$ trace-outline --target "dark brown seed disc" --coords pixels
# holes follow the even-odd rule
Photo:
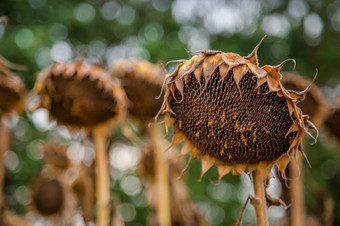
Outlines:
[[[204,90],[205,83],[204,76],[201,76],[201,85],[195,78],[192,72],[188,77],[187,83],[184,85],[183,100],[181,94],[177,89],[175,92],[175,99],[171,98],[170,102],[170,107],[175,114],[175,127],[185,135],[187,139],[199,149],[202,155],[207,154],[228,164],[251,163],[257,163],[261,161],[269,161],[274,160],[286,152],[290,146],[291,142],[295,137],[296,133],[291,133],[286,137],[284,137],[294,122],[289,114],[286,98],[277,96],[276,92],[269,92],[268,86],[265,83],[256,90],[256,79],[253,75],[248,73],[243,76],[239,84],[240,90],[238,88],[232,76],[231,71],[222,81],[217,68],[209,80],[209,82]]]
[[[91,127],[101,123],[105,123],[109,120],[117,117],[124,107],[121,100],[124,97],[117,97],[113,89],[121,89],[118,85],[114,83],[109,74],[103,71],[99,66],[87,65],[83,63],[75,62],[68,63],[58,63],[51,68],[42,82],[41,88],[38,92],[42,97],[42,106],[48,109],[52,117],[61,123],[72,127]],[[69,72],[73,69],[73,73]]]
[[[53,78],[53,74],[51,80],[53,81],[54,89],[54,93],[50,93],[51,101],[51,115],[66,124],[78,126],[84,125],[91,126],[107,120],[111,117],[115,117],[116,113],[113,109],[115,108],[116,102],[112,97],[112,93],[108,90],[97,90],[95,81],[91,81],[90,77],[88,76],[80,80],[73,79],[75,77],[65,78],[58,76]]]
[[[62,209],[62,207],[64,200],[64,194],[63,189],[59,181],[55,180],[41,179],[42,180],[38,182],[37,186],[34,191],[33,198],[33,199],[35,206],[40,213],[44,215],[49,215],[57,213]]]

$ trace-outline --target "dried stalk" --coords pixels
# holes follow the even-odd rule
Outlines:
[[[109,171],[108,160],[106,147],[107,131],[106,127],[97,127],[93,129],[93,136],[96,154],[95,162],[96,168],[96,195],[97,213],[96,226],[105,226],[109,225],[110,209],[110,205],[109,207],[110,202]]]
[[[303,183],[303,178],[301,177],[302,163],[302,158],[300,153],[297,153],[296,161],[291,161],[289,165],[289,169],[291,174],[291,183],[290,196],[292,200],[291,213],[291,226],[300,226],[305,224],[305,215],[304,204]]]
[[[257,225],[260,226],[268,226],[267,213],[266,209],[265,188],[264,183],[265,185],[264,171],[262,168],[258,168],[253,172],[254,186],[254,190],[255,196],[253,200],[252,199],[252,203],[255,209],[257,221]]]
[[[4,202],[3,195],[4,179],[5,175],[4,156],[5,152],[8,150],[9,144],[9,133],[8,129],[5,125],[1,123],[1,117],[0,119],[0,212],[0,223],[2,222],[3,218]]]
[[[169,168],[168,163],[164,154],[164,150],[166,150],[165,144],[162,141],[162,128],[158,125],[154,125],[151,129],[151,134],[153,142],[155,154],[155,169],[157,188],[157,206],[156,212],[158,221],[160,226],[170,226],[171,224],[170,196],[169,187]]]

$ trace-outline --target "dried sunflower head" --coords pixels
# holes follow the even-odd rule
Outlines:
[[[64,191],[62,186],[60,182],[59,181],[55,179],[39,178],[36,183],[33,192],[33,200],[35,208],[43,215],[50,215],[58,213],[62,210],[64,201]]]
[[[286,61],[277,66],[267,66],[259,67],[257,57],[257,46],[249,56],[243,57],[235,53],[225,53],[218,51],[203,51],[198,55],[178,65],[174,72],[166,76],[166,88],[164,100],[160,113],[165,115],[166,126],[173,124],[174,128],[173,145],[185,139],[183,153],[191,152],[192,158],[202,157],[202,175],[213,165],[217,165],[220,178],[231,171],[235,174],[252,171],[258,167],[264,167],[269,174],[272,164],[277,163],[281,173],[296,151],[301,151],[301,141],[303,133],[308,132],[307,127],[315,127],[295,104],[305,98],[305,92],[300,93],[287,91],[280,82],[282,76],[280,70]]]
[[[26,95],[26,91],[25,86],[19,77],[12,72],[6,67],[7,62],[4,58],[0,57],[0,117],[3,115],[12,111],[20,111],[24,109],[24,104]]]
[[[80,61],[66,63],[56,62],[55,64],[41,72],[35,87],[35,91],[41,96],[41,106],[45,108],[50,112],[50,116],[55,119],[60,123],[75,128],[90,128],[102,124],[118,122],[124,115],[126,106],[125,93],[116,80],[113,80],[109,74],[98,65],[90,65]]]
[[[300,109],[306,114],[309,115],[310,119],[316,126],[320,126],[323,122],[328,111],[328,109],[325,102],[325,98],[323,94],[319,88],[314,84],[310,81],[293,72],[283,72],[283,77],[281,82],[288,91],[295,92],[294,90],[303,90],[309,87],[309,92],[305,95],[305,99],[297,104]]]
[[[129,111],[130,115],[139,121],[144,123],[153,119],[162,105],[162,101],[160,98],[156,99],[159,96],[164,78],[165,73],[163,68],[157,64],[153,64],[145,60],[131,58],[131,59],[122,60],[110,66],[109,70],[114,77],[118,77],[121,81],[128,98],[131,102],[129,107]]]

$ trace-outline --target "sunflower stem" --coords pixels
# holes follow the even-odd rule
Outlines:
[[[96,154],[95,162],[96,168],[96,197],[97,213],[96,226],[105,226],[109,225],[110,208],[109,204],[110,202],[109,171],[108,160],[106,146],[107,133],[107,129],[103,127],[97,127],[93,129],[93,136]]]
[[[0,217],[0,222],[2,222],[3,212],[4,208],[3,201],[4,203],[3,196],[4,176],[5,176],[4,155],[7,150],[8,150],[9,144],[9,133],[8,129],[5,125],[1,123],[1,117],[0,119],[0,212],[1,210]]]
[[[160,226],[170,226],[171,224],[170,198],[169,185],[169,168],[167,160],[165,155],[164,150],[166,150],[166,146],[163,141],[162,134],[162,128],[158,125],[154,125],[151,129],[151,134],[153,142],[153,146],[155,154],[155,169],[157,188],[157,198],[158,198],[156,210],[157,218]]]
[[[268,226],[267,213],[266,207],[265,190],[264,169],[260,168],[258,168],[254,171],[253,175],[254,181],[254,190],[255,196],[253,201],[252,199],[252,203],[255,209],[256,214],[257,224],[259,226]]]
[[[291,179],[292,177],[291,184],[290,195],[292,200],[291,213],[291,226],[297,226],[304,225],[305,223],[304,197],[303,192],[303,180],[300,174],[301,174],[302,166],[302,158],[300,153],[297,153],[296,161],[291,161],[289,165],[289,169],[291,173]]]

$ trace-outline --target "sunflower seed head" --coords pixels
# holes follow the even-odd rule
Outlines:
[[[174,127],[174,141],[178,142],[182,138],[193,146],[195,151],[202,159],[202,175],[213,165],[218,165],[220,177],[231,171],[234,175],[244,172],[249,172],[260,166],[270,170],[273,163],[278,163],[280,170],[284,169],[290,158],[291,153],[301,149],[301,141],[302,135],[307,129],[306,122],[308,118],[304,117],[301,110],[296,106],[297,97],[283,87],[280,81],[282,76],[280,71],[285,61],[277,66],[268,66],[258,67],[256,50],[258,45],[249,57],[244,58],[237,54],[217,52],[208,54],[204,53],[178,65],[168,80],[163,105],[160,111]]]

